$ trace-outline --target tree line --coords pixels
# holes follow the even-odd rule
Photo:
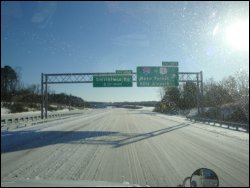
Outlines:
[[[17,112],[26,110],[21,106],[25,105],[29,107],[40,108],[41,98],[41,84],[33,84],[25,86],[21,80],[21,72],[12,68],[11,66],[5,66],[1,68],[1,101],[7,107],[13,108],[13,104],[14,106],[13,111]],[[80,107],[84,108],[89,106],[88,103],[81,98],[63,93],[57,94],[49,89],[48,90],[48,100],[49,104],[55,104],[74,107]],[[53,110],[53,107],[49,107],[49,110]]]
[[[244,71],[239,71],[234,74],[229,76],[225,78],[220,81],[216,81],[211,78],[207,80],[203,83],[203,93],[202,104],[205,108],[209,108],[213,110],[213,115],[207,113],[201,114],[206,117],[219,119],[224,118],[224,112],[227,107],[230,112],[230,116],[222,120],[235,120],[236,118],[240,121],[249,122],[249,76],[248,72]],[[159,92],[161,98],[160,102],[156,104],[155,111],[165,113],[178,113],[184,110],[189,110],[197,107],[197,87],[196,83],[192,82],[187,82],[177,87],[166,88],[162,88]]]

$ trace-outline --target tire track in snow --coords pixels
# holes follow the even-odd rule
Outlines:
[[[61,151],[65,150],[65,152],[68,147],[67,144],[60,144],[59,146],[57,145],[53,145],[53,147],[40,148],[30,149],[29,150],[24,152],[21,156],[21,158],[25,158],[28,154],[30,160],[23,162],[22,163],[17,169],[9,173],[4,179],[7,179],[11,177],[17,177],[22,178],[24,177],[29,178],[33,178],[39,175],[43,171],[46,166],[50,166],[50,169],[53,169],[50,174],[50,170],[48,172],[46,177],[50,177],[51,173],[53,174],[55,170],[59,168],[59,164],[53,164],[55,160],[56,161],[60,160],[61,155]],[[55,143],[60,142],[64,143],[63,142],[63,134],[57,135],[60,137],[53,137],[52,133],[52,137],[49,139],[53,138]],[[79,129],[79,127],[80,127],[84,126],[80,124],[79,126],[73,128],[69,126],[67,129],[64,129],[65,132],[70,131],[72,132]],[[94,119],[94,122],[91,118],[89,121],[93,123],[97,121],[99,121],[99,119]],[[83,125],[88,126],[91,124],[87,122]],[[21,155],[19,155],[14,158],[18,159]],[[2,178],[4,177],[2,175],[1,178]],[[48,138],[47,141],[48,143]]]

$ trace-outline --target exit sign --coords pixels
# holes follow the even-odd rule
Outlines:
[[[113,75],[99,75],[93,76],[93,87],[132,87],[132,75],[127,75],[115,74]]]

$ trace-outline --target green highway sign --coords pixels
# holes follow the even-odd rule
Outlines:
[[[178,66],[178,62],[177,62],[163,61],[162,64],[162,66]]]
[[[158,87],[167,86],[171,87],[178,86],[179,84],[179,78],[178,71],[178,67],[173,67],[175,66],[169,67],[163,67],[165,66],[157,67],[148,66],[146,67],[137,67],[137,86],[140,87]]]
[[[132,70],[116,70],[116,74],[132,74]]]
[[[119,75],[113,74],[115,75],[94,75],[93,78],[93,87],[132,87],[132,75]]]

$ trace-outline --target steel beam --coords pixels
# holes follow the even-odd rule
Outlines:
[[[67,73],[47,74],[43,74],[42,72],[41,79],[41,99],[42,97],[41,104],[41,118],[44,118],[43,111],[44,113],[43,109],[45,106],[45,118],[47,118],[48,102],[48,95],[47,90],[48,84],[63,84],[70,83],[68,84],[77,83],[93,83],[93,76],[96,75],[116,75],[116,73],[114,72],[104,72],[102,73]],[[200,105],[203,106],[203,105],[202,101],[203,95],[203,80],[202,71],[198,72],[179,72],[179,82],[185,82],[189,81],[194,82],[197,84],[197,100],[198,110],[200,113]],[[132,72],[133,78],[133,82],[137,82],[136,72]],[[45,84],[45,92],[43,91],[43,87]],[[44,79],[44,75],[45,77],[45,82]],[[199,77],[200,74],[200,79]]]

